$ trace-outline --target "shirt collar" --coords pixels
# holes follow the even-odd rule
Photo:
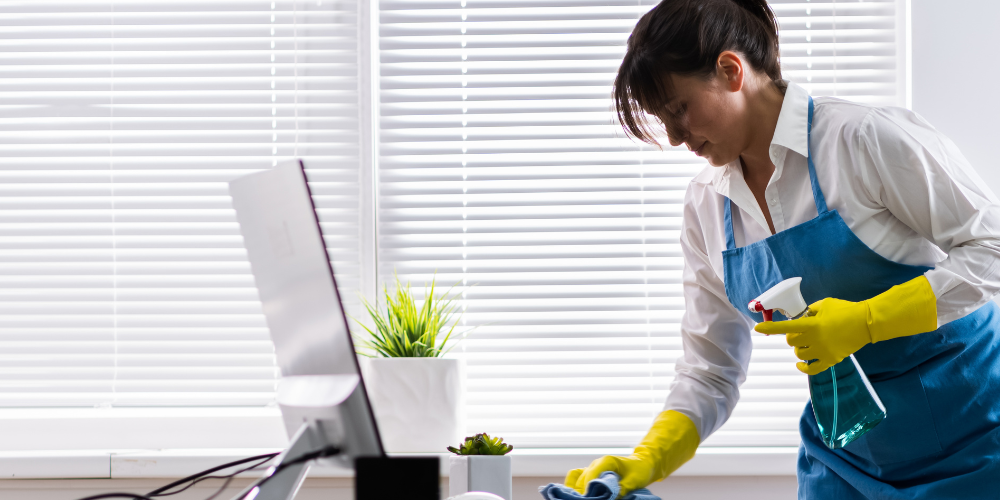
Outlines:
[[[771,142],[771,154],[773,159],[775,146],[780,146],[796,152],[804,157],[808,157],[808,106],[809,96],[805,89],[794,83],[788,82],[786,91],[773,138]]]
[[[808,107],[809,95],[805,89],[793,82],[787,82],[787,87],[770,147],[770,156],[776,168],[775,177],[779,177],[784,163],[783,158],[787,150],[794,151],[804,157],[808,157]],[[713,185],[718,193],[724,196],[729,196],[732,181],[744,182],[742,178],[742,168],[738,159],[725,166],[717,169],[713,178]]]

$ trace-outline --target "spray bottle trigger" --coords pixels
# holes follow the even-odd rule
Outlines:
[[[763,315],[764,322],[768,322],[772,321],[773,315],[773,309],[765,309],[759,300],[754,300],[750,305],[751,310],[755,312],[761,312]]]

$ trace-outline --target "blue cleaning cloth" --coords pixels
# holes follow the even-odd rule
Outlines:
[[[539,488],[539,492],[545,500],[615,500],[620,490],[618,475],[613,472],[604,472],[600,477],[591,481],[587,486],[585,495],[580,494],[572,488],[561,484],[552,483]],[[620,500],[661,500],[645,488],[634,490]]]

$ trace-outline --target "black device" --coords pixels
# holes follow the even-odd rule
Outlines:
[[[355,500],[398,500],[402,498],[409,500],[440,500],[439,459],[435,456],[430,457],[359,457],[355,459]]]

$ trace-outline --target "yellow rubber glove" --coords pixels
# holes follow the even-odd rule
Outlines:
[[[800,361],[796,366],[799,370],[809,375],[815,375],[838,363],[869,343],[928,332],[937,329],[936,297],[926,277],[922,276],[893,287],[878,296],[858,303],[831,298],[824,299],[809,306],[810,315],[796,320],[758,323],[754,329],[758,332],[768,334],[787,334],[786,339],[789,345],[795,347],[795,356],[803,360],[817,360],[809,364]]]
[[[585,469],[574,469],[567,474],[564,484],[584,495],[588,483],[607,471],[616,472],[619,476],[621,489],[619,499],[636,489],[645,487],[653,482],[662,480],[693,457],[700,442],[700,437],[694,424],[689,417],[676,411],[668,410],[659,414],[645,437],[629,457],[607,456],[595,460]]]

